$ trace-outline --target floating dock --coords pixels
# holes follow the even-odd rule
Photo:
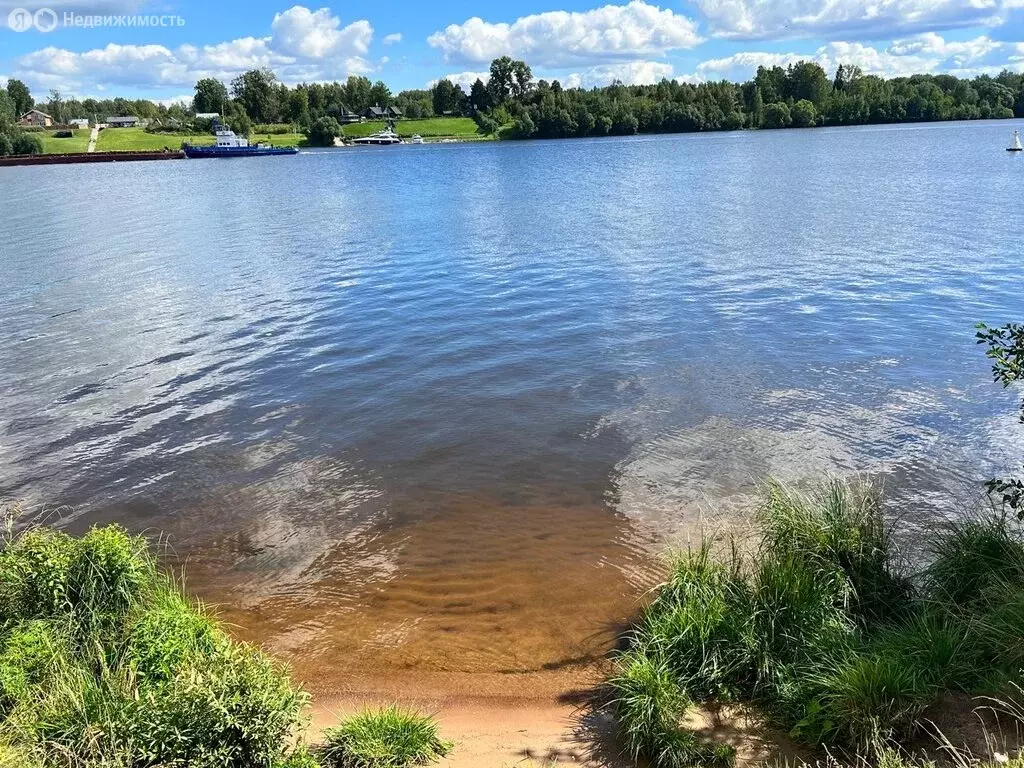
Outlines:
[[[171,160],[185,159],[185,153],[180,150],[163,150],[159,151],[128,151],[27,155],[23,155],[0,157],[0,166],[71,164],[84,163]]]

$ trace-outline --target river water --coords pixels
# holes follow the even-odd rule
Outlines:
[[[721,523],[749,508],[756,485],[771,476],[798,483],[826,473],[864,473],[884,483],[889,508],[907,533],[928,527],[977,501],[979,479],[1013,465],[1024,447],[1014,395],[995,386],[972,326],[1024,319],[1020,238],[1024,159],[1005,152],[1008,121],[308,152],[292,157],[0,169],[0,497],[47,509],[72,530],[108,520],[157,536],[186,564],[188,584],[248,636],[285,655],[315,691],[375,690],[399,679],[440,690],[511,696],[599,659],[659,569],[653,553],[692,534],[704,514]]]

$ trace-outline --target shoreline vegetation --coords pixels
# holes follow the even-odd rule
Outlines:
[[[624,753],[652,768],[731,768],[737,764],[737,743],[692,725],[694,716],[738,707],[763,725],[762,734],[800,746],[808,757],[796,764],[883,768],[1024,765],[1024,485],[1013,477],[986,483],[996,509],[964,516],[927,534],[921,556],[910,558],[901,551],[878,494],[867,484],[833,479],[803,490],[768,482],[749,539],[704,535],[698,545],[673,556],[667,577],[611,657],[614,670],[601,690],[591,691],[589,707],[612,714]],[[38,525],[20,525],[12,508],[0,546],[0,768],[405,768],[437,762],[452,749],[433,718],[395,705],[356,714],[325,730],[317,744],[307,740],[309,695],[291,681],[287,667],[250,644],[238,642],[162,568],[146,540],[117,526],[94,527],[80,537]],[[983,708],[1002,715],[1017,730],[1008,746],[987,740],[985,754],[970,753],[935,730],[934,718],[950,700],[961,702],[961,721]],[[993,379],[1007,386],[1024,378],[1024,325],[980,326],[975,336],[992,362]],[[920,746],[924,736],[936,741],[931,749]]]
[[[691,710],[714,711],[737,704],[756,712],[771,729],[807,749],[858,764],[915,763],[905,745],[928,733],[938,705],[951,697],[989,697],[992,701],[1020,702],[1024,658],[1024,531],[1015,519],[997,512],[946,526],[927,540],[928,565],[911,569],[896,547],[892,528],[884,522],[878,496],[867,487],[833,481],[807,493],[769,483],[756,518],[756,545],[747,553],[739,542],[706,536],[698,546],[673,558],[670,574],[632,632],[608,686],[625,743],[630,753],[657,768],[733,765],[734,746],[685,728],[684,719]]]
[[[252,645],[233,640],[204,606],[188,598],[174,579],[162,570],[147,541],[116,526],[94,527],[79,538],[45,526],[27,525],[15,532],[17,509],[7,511],[7,531],[0,548],[0,768],[400,768],[431,763],[450,751],[431,718],[396,706],[361,712],[324,731],[322,743],[312,746],[305,741],[309,696],[290,680],[287,668]]]
[[[742,712],[760,734],[799,748],[794,766],[824,764],[862,768],[918,768],[1023,765],[1017,741],[989,745],[990,754],[973,753],[943,739],[932,723],[951,699],[966,713],[991,708],[1021,732],[1024,715],[1024,525],[998,510],[947,525],[927,540],[927,564],[913,569],[895,544],[894,531],[883,519],[879,496],[863,483],[833,480],[805,492],[769,482],[756,518],[752,542],[706,536],[695,548],[673,555],[668,576],[611,659],[615,670],[604,687],[593,691],[588,708],[613,715],[622,753],[652,768],[730,768],[738,763],[737,738],[717,739],[704,728],[703,713]],[[307,694],[290,679],[287,667],[252,645],[233,640],[208,609],[186,596],[144,539],[116,526],[94,527],[79,537],[34,524],[14,529],[12,513],[0,551],[0,768],[127,768],[184,766],[239,768],[404,768],[435,763],[458,746],[443,739],[443,722],[396,704],[356,713],[310,739]]]
[[[815,62],[801,61],[784,68],[760,66],[752,79],[742,83],[723,81],[694,84],[670,80],[648,85],[613,84],[589,89],[564,87],[559,81],[536,80],[528,63],[504,56],[491,62],[487,79],[479,78],[467,90],[445,78],[425,89],[392,93],[386,84],[355,75],[343,83],[302,83],[289,88],[269,69],[252,70],[239,75],[229,86],[211,77],[196,82],[193,101],[162,105],[143,99],[74,99],[51,90],[48,100],[37,102],[23,82],[12,78],[0,95],[0,155],[83,151],[82,130],[69,130],[74,119],[103,123],[108,116],[131,116],[145,123],[145,129],[111,128],[101,130],[96,151],[179,149],[181,142],[211,143],[209,113],[238,133],[283,145],[334,146],[336,140],[363,136],[384,128],[392,120],[399,136],[461,140],[554,138],[925,122],[1024,117],[1024,74],[1005,70],[996,76],[982,75],[969,79],[943,74],[923,74],[885,79],[844,63],[831,75]],[[19,118],[35,107],[46,112],[54,128],[19,126]]]

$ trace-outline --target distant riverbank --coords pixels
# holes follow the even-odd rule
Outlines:
[[[165,149],[179,149],[183,142],[201,146],[214,144],[213,134],[150,132],[141,127],[126,128],[106,128],[100,131],[95,149],[98,152],[141,151],[159,151]],[[481,134],[477,125],[470,117],[439,117],[399,121],[394,129],[404,139],[418,134],[428,141],[451,139],[460,141],[493,138]],[[57,138],[58,131],[49,130],[37,133],[41,140],[44,154],[63,154],[87,151],[90,129],[70,131],[71,137]],[[307,146],[306,134],[298,132],[292,126],[282,125],[261,125],[248,136],[251,142],[271,143],[280,146]],[[356,138],[380,131],[386,127],[384,121],[369,121],[344,126],[344,138]]]

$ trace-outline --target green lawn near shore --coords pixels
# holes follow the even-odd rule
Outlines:
[[[394,127],[399,136],[410,137],[417,134],[425,138],[440,138],[444,137],[463,138],[482,138],[477,125],[470,117],[435,117],[433,118],[398,120]],[[365,136],[385,129],[386,125],[384,121],[368,121],[368,122],[343,125],[344,136],[354,138]]]
[[[107,128],[100,131],[95,148],[96,152],[127,151],[159,151],[165,148],[176,150],[185,142],[197,145],[210,145],[214,143],[213,134],[199,134],[193,135],[166,133],[150,133],[141,128]],[[484,139],[475,122],[469,118],[459,116],[398,121],[396,129],[400,136],[407,137],[418,134],[426,138]],[[57,154],[86,151],[90,132],[86,130],[75,131],[73,138],[63,139],[54,138],[52,132],[40,134],[45,154]],[[269,143],[278,146],[306,146],[305,134],[290,132],[286,133],[254,133],[249,136],[250,143]],[[360,137],[382,130],[386,127],[385,122],[375,121],[344,126],[346,137]]]
[[[56,138],[53,131],[49,131],[35,134],[41,139],[44,154],[58,154],[86,152],[89,140],[90,129],[72,131],[73,135],[67,138]]]
[[[253,133],[248,136],[251,143],[265,143],[272,144],[276,146],[305,146],[306,142],[306,136],[301,133],[286,133],[282,134],[274,133]]]
[[[167,148],[174,150],[179,149],[184,141],[194,145],[212,145],[215,137],[211,134],[201,134],[193,135],[166,133],[149,133],[140,128],[108,128],[100,132],[95,151],[158,151]],[[279,146],[298,146],[304,144],[305,136],[299,133],[277,134],[254,134],[249,135],[250,142],[255,143],[259,142],[270,143]],[[85,151],[84,150],[66,150],[69,151]]]
[[[96,146],[96,152],[121,151],[158,151],[168,148],[174,150],[179,149],[183,141],[201,145],[214,143],[214,137],[210,135],[191,135],[152,133],[147,133],[143,128],[107,128],[100,131]]]

